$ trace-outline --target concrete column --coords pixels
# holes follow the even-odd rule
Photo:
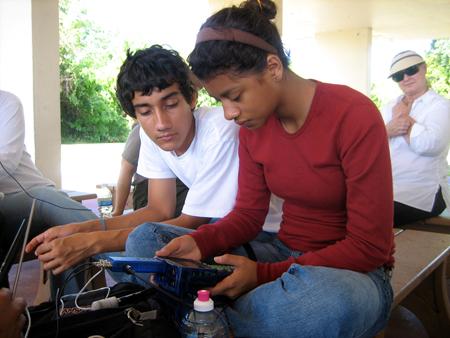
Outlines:
[[[370,90],[370,54],[372,39],[372,32],[371,28],[363,28],[359,29],[343,30],[316,34],[315,38],[316,50],[314,57],[314,72],[319,80],[328,82],[345,84],[367,95]]]
[[[41,169],[45,176],[51,179],[60,187],[61,185],[61,138],[60,115],[60,92],[59,69],[59,11],[58,0],[32,0],[32,35],[33,57],[34,118],[35,140],[35,161],[37,166]]]
[[[61,154],[59,87],[59,39],[58,0],[0,0],[0,88],[12,92],[21,99],[24,109],[26,128],[26,136],[25,143],[36,164],[46,177],[51,178],[59,187],[61,182],[60,163]]]

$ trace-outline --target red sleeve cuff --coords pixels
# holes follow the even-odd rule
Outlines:
[[[291,256],[288,260],[280,262],[274,263],[262,263],[258,262],[257,267],[257,281],[258,285],[260,285],[274,280],[279,277],[285,272],[289,269],[290,265],[296,261]]]

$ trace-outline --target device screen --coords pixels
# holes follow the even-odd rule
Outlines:
[[[214,264],[208,264],[209,267],[213,269],[220,270],[232,271],[235,268],[231,265]]]
[[[178,258],[172,257],[160,257],[177,265],[187,267],[193,268],[206,269],[210,267],[198,261],[187,259]]]
[[[188,259],[177,258],[171,257],[165,257],[163,258],[171,262],[180,266],[192,268],[203,269],[216,270],[232,272],[234,269],[234,267],[230,265],[211,264],[207,264],[202,262]]]

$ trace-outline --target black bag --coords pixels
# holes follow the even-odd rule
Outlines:
[[[111,288],[109,296],[122,297],[118,307],[101,309],[93,311],[81,310],[75,306],[75,297],[65,299],[64,306],[59,301],[57,313],[55,302],[46,302],[30,308],[31,322],[30,338],[72,338],[88,337],[94,335],[99,335],[106,338],[175,337],[180,336],[172,314],[173,310],[163,295],[153,288],[146,289],[136,284],[128,283],[119,283]],[[105,291],[101,289],[81,294],[78,300],[78,304],[81,308],[97,300],[105,298]],[[61,312],[61,308],[64,308],[60,317],[56,314]]]

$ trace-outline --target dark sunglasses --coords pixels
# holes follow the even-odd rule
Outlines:
[[[409,76],[415,75],[419,70],[419,66],[420,64],[416,65],[415,65],[403,70],[393,74],[392,77],[393,81],[398,82],[402,81],[404,78],[404,76],[405,74]]]

